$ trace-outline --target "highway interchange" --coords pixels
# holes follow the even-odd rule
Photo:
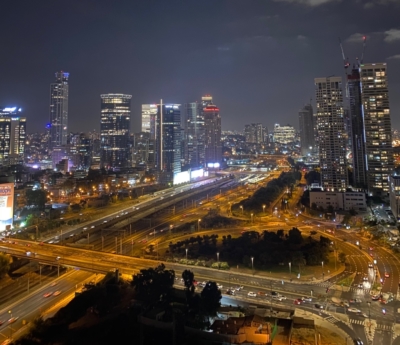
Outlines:
[[[367,343],[366,333],[369,322],[365,315],[371,314],[371,318],[376,321],[375,332],[378,336],[373,337],[373,344],[390,344],[393,322],[396,317],[397,301],[384,305],[370,299],[370,290],[365,283],[364,277],[368,277],[368,284],[372,284],[375,279],[384,279],[382,292],[392,292],[396,298],[399,279],[398,258],[384,248],[363,239],[353,231],[335,229],[335,223],[315,220],[298,213],[294,207],[283,223],[281,219],[274,219],[285,225],[277,227],[287,229],[297,225],[304,233],[316,229],[331,238],[336,247],[347,254],[348,265],[342,274],[327,281],[308,283],[293,281],[269,279],[258,274],[251,276],[237,272],[233,269],[227,272],[198,267],[187,267],[193,270],[197,281],[215,280],[223,286],[223,293],[229,287],[244,286],[241,290],[236,292],[236,298],[251,303],[259,301],[269,304],[274,308],[281,307],[293,308],[295,299],[313,296],[313,302],[304,302],[295,306],[308,309],[319,313],[330,322],[340,326],[339,320],[330,313],[348,314],[350,324],[341,326],[353,329],[354,335],[362,339]],[[136,246],[146,247],[144,240],[149,241],[157,232],[150,235],[151,229],[162,230],[169,229],[169,225],[178,223],[186,213],[185,221],[200,219],[204,212],[201,207],[193,208],[183,202],[181,209],[177,208],[162,217],[163,221],[158,227],[151,227],[146,226],[135,233],[120,235],[115,243],[115,236],[109,236],[94,234],[89,239],[95,250],[104,250],[100,252],[51,244],[60,238],[48,238],[42,244],[33,242],[19,240],[14,244],[7,241],[1,244],[3,251],[24,256],[28,250],[41,263],[55,266],[79,267],[91,271],[106,272],[118,268],[123,273],[133,274],[139,270],[157,264],[154,260],[133,258],[128,256],[132,254]],[[14,315],[19,314],[19,319],[11,327],[19,328],[22,319],[29,319],[31,313],[43,305],[43,294],[41,289],[29,302],[30,307],[25,306],[26,302],[22,301],[11,309]],[[364,316],[349,312],[346,308],[333,306],[329,301],[333,296],[345,300],[360,299],[362,303],[357,303],[356,308],[361,310]],[[79,233],[92,226],[98,226],[128,211],[121,211],[117,213],[64,232],[65,239],[74,233]],[[61,277],[60,282],[66,283],[65,292],[77,285],[77,281],[87,279],[89,273],[71,270],[70,276],[77,277],[73,282]],[[134,207],[138,213],[143,206],[157,203],[157,199],[172,196],[177,193],[178,188],[174,188],[162,195],[155,196]],[[333,284],[347,275],[354,275],[354,280],[350,289],[342,288]],[[220,191],[221,209],[227,208],[227,199],[234,200],[230,190]],[[177,278],[186,267],[182,265],[166,263],[167,268],[175,269]],[[271,298],[271,290],[283,294],[287,298],[281,301]],[[224,229],[233,235],[242,229]],[[180,240],[192,234],[176,234]],[[321,304],[324,308],[317,311],[315,303]],[[256,229],[270,228],[266,225],[257,225]],[[159,232],[159,246],[163,245],[161,232]],[[218,204],[218,200],[210,198],[210,203]],[[247,296],[250,291],[256,293],[256,297]],[[0,326],[0,336],[8,337],[6,333],[2,332]],[[179,187],[181,191],[195,187],[188,187]],[[386,315],[382,315],[382,308],[386,308]],[[111,254],[114,251],[123,255]],[[384,280],[385,273],[390,275]],[[376,259],[376,265],[371,266]],[[325,290],[330,287],[328,294]],[[366,303],[371,302],[370,307]],[[239,197],[238,193],[233,193]],[[0,315],[4,314],[4,309]],[[6,329],[6,324],[2,327]],[[30,247],[25,246],[29,243]]]

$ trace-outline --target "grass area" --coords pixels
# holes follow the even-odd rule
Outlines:
[[[292,333],[291,344],[311,345],[315,345],[315,338],[317,337],[319,345],[332,345],[343,344],[343,340],[340,335],[326,328],[318,326],[315,326],[315,329],[311,328],[293,328]]]
[[[337,285],[342,285],[346,287],[351,287],[353,281],[355,276],[355,273],[350,276],[343,279],[338,282],[337,281]]]

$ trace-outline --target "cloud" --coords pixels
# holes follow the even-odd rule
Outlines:
[[[377,5],[386,5],[395,4],[399,5],[400,4],[399,0],[371,0],[369,1],[364,3],[363,7],[366,9],[370,9],[376,6]],[[360,0],[358,0],[358,2],[363,2]]]
[[[384,41],[388,43],[394,42],[395,41],[400,40],[400,30],[398,29],[391,29],[384,32],[385,36]]]
[[[345,40],[345,42],[352,43],[358,43],[362,42],[365,36],[366,35],[364,35],[360,33],[355,33],[351,35]]]
[[[394,55],[387,58],[389,60],[396,60],[394,59],[399,60],[400,60],[400,54],[396,54],[398,55]]]
[[[303,35],[298,35],[297,38],[298,40],[303,41],[307,39],[307,37]]]
[[[314,7],[329,3],[341,2],[340,1],[342,0],[273,0],[276,2],[283,2],[294,3],[302,5]]]

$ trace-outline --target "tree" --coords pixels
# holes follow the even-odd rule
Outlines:
[[[175,278],[175,272],[172,270],[166,270],[165,265],[161,264],[155,268],[143,269],[137,274],[133,276],[133,279],[131,284],[134,288],[137,294],[138,298],[148,302],[164,300],[168,297],[172,290]]]
[[[338,256],[338,258],[339,262],[344,263],[345,263],[347,255],[343,252],[340,252]]]
[[[292,228],[288,233],[288,242],[294,244],[300,244],[303,242],[303,238],[301,234],[301,231],[296,228]]]
[[[38,207],[40,210],[44,210],[47,199],[46,192],[42,190],[27,190],[26,193],[26,199],[27,205],[32,206]]]
[[[201,293],[201,306],[203,310],[204,313],[209,316],[215,316],[217,310],[220,306],[221,295],[221,291],[218,288],[216,283],[211,281],[206,284]]]
[[[0,254],[0,279],[4,277],[8,272],[10,268],[10,258],[8,255],[1,253]]]
[[[192,271],[188,270],[184,270],[182,273],[182,279],[183,279],[186,290],[186,297],[188,301],[191,297],[193,297],[195,289],[194,282],[194,274]]]

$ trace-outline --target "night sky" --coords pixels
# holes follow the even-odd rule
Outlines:
[[[392,126],[400,129],[400,0],[157,0],[24,0],[1,0],[0,41],[0,106],[21,106],[28,121],[28,132],[43,131],[49,117],[49,88],[57,70],[70,72],[69,125],[70,131],[86,131],[100,128],[100,93],[132,93],[132,131],[139,132],[141,103],[157,102],[161,97],[165,102],[184,103],[199,100],[203,94],[210,93],[221,110],[223,129],[243,129],[245,123],[261,122],[271,129],[274,123],[290,124],[298,128],[298,110],[314,96],[313,78],[344,74],[343,65],[338,37],[342,38],[346,55],[353,61],[362,52],[362,34],[368,38],[364,62],[388,62],[388,68]]]

